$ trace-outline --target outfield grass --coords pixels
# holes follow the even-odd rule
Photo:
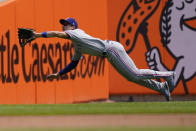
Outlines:
[[[30,115],[33,116],[40,115],[38,116],[57,115],[78,115],[95,114],[99,115],[100,114],[190,114],[188,113],[196,114],[196,102],[192,101],[188,101],[190,102],[141,102],[107,103],[96,103],[74,104],[57,104],[47,105],[49,104],[43,105],[0,105],[0,116],[26,116]],[[196,129],[196,125],[192,127],[180,126],[177,127],[173,126],[169,127],[153,127],[155,128],[149,127],[126,127],[122,126],[114,127],[105,127],[95,128],[91,127],[91,128],[86,127],[72,128],[8,128],[4,128],[4,129],[0,127],[0,130],[9,131],[195,131]]]
[[[41,105],[0,105],[0,116],[11,116],[40,115],[76,115],[97,114],[167,114],[192,113],[196,113],[196,102],[194,101],[191,101],[187,102],[138,102],[108,103],[95,103],[75,104],[55,104],[49,105],[51,104]]]

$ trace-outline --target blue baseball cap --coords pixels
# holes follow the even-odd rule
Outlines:
[[[60,24],[64,25],[66,22],[73,26],[75,26],[76,30],[78,28],[78,24],[74,18],[71,18],[69,17],[65,19],[60,19],[60,22],[59,20]]]

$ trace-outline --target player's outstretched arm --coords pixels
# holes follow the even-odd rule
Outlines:
[[[67,73],[74,69],[75,68],[76,68],[79,62],[79,60],[75,60],[77,61],[71,61],[70,64],[69,64],[63,69],[58,72],[53,74],[49,74],[47,77],[47,79],[51,80],[55,79],[59,79],[59,76],[63,76],[62,75]]]
[[[47,38],[55,37],[62,38],[66,39],[70,37],[69,36],[67,33],[58,31],[46,31],[48,32],[44,32],[40,33],[34,32],[35,33],[35,37],[38,38],[42,37]]]
[[[36,38],[43,37],[47,38],[54,37],[62,38],[66,39],[70,37],[69,36],[67,33],[58,31],[50,31],[39,33],[35,32],[35,30],[27,28],[18,28],[18,37],[20,46],[23,47],[28,43],[32,43],[30,42],[36,39]]]

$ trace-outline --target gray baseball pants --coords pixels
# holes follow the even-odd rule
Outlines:
[[[148,69],[138,69],[131,58],[129,57],[124,48],[121,44],[115,41],[107,41],[106,48],[107,59],[117,71],[129,81],[133,82],[151,89],[156,91],[161,92],[161,88],[162,89],[164,84],[151,79],[161,78],[165,78],[171,75],[171,72],[164,72],[156,71]]]

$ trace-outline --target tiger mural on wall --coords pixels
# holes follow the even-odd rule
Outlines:
[[[187,85],[187,81],[192,80],[196,75],[196,62],[194,56],[196,48],[196,16],[196,1],[192,0],[170,0],[166,1],[159,20],[160,24],[159,24],[161,43],[156,44],[162,44],[171,56],[175,61],[175,63],[170,70],[162,60],[161,54],[158,47],[152,47],[147,33],[149,31],[148,26],[148,20],[153,14],[161,4],[161,0],[132,0],[126,9],[121,17],[117,30],[116,40],[124,44],[126,51],[130,54],[134,49],[137,38],[139,33],[143,36],[144,40],[147,50],[146,54],[144,54],[146,57],[146,61],[150,69],[164,71],[172,70],[176,72],[175,85],[177,86],[180,81],[182,81],[184,89],[185,94],[190,94]],[[139,21],[137,17],[140,17]]]

